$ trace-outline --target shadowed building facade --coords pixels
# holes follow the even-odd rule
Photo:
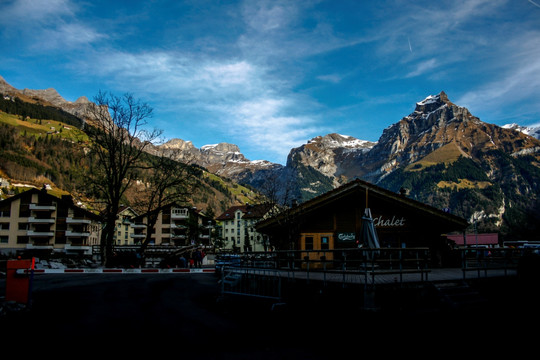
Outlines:
[[[302,204],[282,212],[276,216],[257,223],[257,231],[268,235],[271,243],[278,249],[311,250],[327,250],[357,248],[361,243],[362,218],[366,208],[370,209],[381,247],[401,248],[406,247],[426,247],[430,249],[431,257],[439,263],[448,247],[448,243],[445,234],[452,232],[464,232],[469,224],[465,219],[414,200],[407,197],[403,194],[398,194],[361,180],[354,180],[346,184]]]

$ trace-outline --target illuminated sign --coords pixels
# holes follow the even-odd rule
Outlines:
[[[338,241],[343,242],[351,242],[355,241],[355,233],[351,232],[352,233],[338,233],[337,235]]]

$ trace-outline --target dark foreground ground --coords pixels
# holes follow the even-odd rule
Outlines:
[[[82,356],[86,359],[96,356],[125,358],[162,357],[177,359],[329,359],[402,356],[420,358],[491,355],[521,357],[540,344],[539,302],[520,287],[504,285],[500,292],[490,290],[490,304],[481,310],[460,312],[429,309],[409,311],[361,311],[352,298],[334,298],[314,295],[301,297],[295,302],[272,308],[272,302],[240,298],[221,298],[215,274],[110,274],[63,274],[59,275],[36,275],[33,280],[32,305],[29,309],[0,317],[0,346],[4,355],[9,349],[28,358],[52,357],[76,359]],[[0,279],[0,295],[4,294],[5,279]]]

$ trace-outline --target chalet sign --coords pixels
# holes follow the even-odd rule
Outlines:
[[[377,227],[404,227],[406,219],[404,217],[394,216],[390,217],[392,218],[386,218],[381,215],[373,219],[374,226]]]

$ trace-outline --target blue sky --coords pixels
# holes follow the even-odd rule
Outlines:
[[[271,1],[238,1],[34,0],[0,0],[0,76],[17,89],[56,89],[66,100],[74,101],[82,95],[92,100],[101,89],[119,95],[128,92],[148,103],[154,110],[151,126],[163,130],[165,140],[175,138],[192,141],[196,147],[223,142],[235,143],[249,160],[263,159],[284,164],[289,150],[316,136],[334,132],[376,142],[385,128],[414,111],[415,103],[430,95],[445,91],[452,102],[467,108],[483,121],[500,125],[512,123],[528,126],[540,124],[540,0],[478,0],[424,1],[389,0]]]

